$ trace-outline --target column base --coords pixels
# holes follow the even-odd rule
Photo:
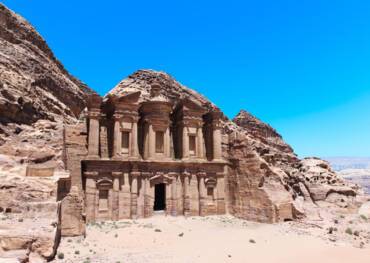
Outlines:
[[[127,158],[129,159],[127,160],[132,161],[137,161],[142,159],[138,156],[132,156]]]
[[[89,155],[88,154],[87,159],[95,160],[100,159],[100,156],[98,155]]]
[[[116,155],[117,156],[113,156],[112,159],[113,160],[122,160],[122,156]]]

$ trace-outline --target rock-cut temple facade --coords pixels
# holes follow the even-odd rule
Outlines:
[[[141,91],[128,93],[119,96],[111,95],[104,98],[94,95],[89,98],[85,124],[81,131],[73,127],[67,127],[65,133],[68,138],[65,151],[66,164],[71,173],[71,183],[84,193],[84,205],[86,221],[113,220],[148,217],[157,211],[162,211],[166,214],[175,216],[180,215],[189,216],[225,214],[225,178],[227,171],[226,162],[222,157],[220,120],[222,113],[217,110],[209,110],[189,99],[179,99],[175,104],[159,94],[161,87],[157,84],[152,84],[150,90],[150,99],[140,100]]]

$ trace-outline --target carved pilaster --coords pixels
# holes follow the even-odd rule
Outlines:
[[[198,173],[199,183],[199,214],[202,216],[206,215],[206,194],[205,179],[206,173],[202,172],[200,172]]]
[[[220,120],[214,120],[212,124],[213,134],[213,160],[222,160],[222,145],[221,125],[219,121]]]
[[[131,218],[137,219],[137,206],[138,188],[138,177],[140,176],[140,172],[134,171],[133,171],[130,173],[131,177]]]
[[[183,131],[182,136],[182,159],[188,159],[189,157],[189,141],[188,128],[184,125],[187,123],[183,123],[182,130]]]
[[[99,158],[99,137],[100,125],[99,120],[101,116],[100,109],[93,109],[88,112],[89,124],[88,146],[88,157],[91,158]]]
[[[123,115],[119,113],[115,113],[113,116],[114,120],[114,133],[113,152],[113,158],[116,159],[120,159],[121,157],[122,136],[121,131],[121,125],[120,123],[123,116]]]

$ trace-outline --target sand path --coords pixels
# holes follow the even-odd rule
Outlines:
[[[194,218],[155,216],[151,218],[132,221],[107,222],[103,225],[94,225],[88,227],[86,239],[74,238],[63,238],[58,252],[64,253],[64,259],[56,262],[135,262],[139,263],[146,262],[173,262],[177,263],[190,262],[262,262],[307,263],[317,262],[334,263],[370,263],[370,248],[361,249],[355,248],[348,244],[326,241],[314,236],[292,231],[290,227],[285,224],[270,225],[243,221],[229,216],[198,217]]]

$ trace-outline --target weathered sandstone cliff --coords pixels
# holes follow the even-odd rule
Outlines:
[[[73,234],[84,230],[83,219],[83,199],[74,190],[68,194],[59,207],[56,181],[58,176],[41,178],[28,177],[24,175],[51,175],[56,167],[57,175],[61,173],[58,168],[63,168],[63,136],[68,138],[66,142],[75,146],[76,152],[72,153],[76,157],[67,168],[80,169],[79,156],[86,155],[86,127],[84,123],[78,123],[77,119],[85,107],[88,94],[95,93],[67,72],[54,56],[43,39],[27,21],[0,4],[0,203],[0,211],[5,213],[0,228],[5,235],[0,235],[0,257],[15,250],[21,253],[17,257],[41,257],[49,260],[54,254],[59,232],[66,231]],[[311,215],[311,210],[323,207],[333,207],[343,209],[356,209],[361,189],[337,177],[326,162],[313,158],[299,160],[292,149],[273,128],[257,119],[245,111],[241,111],[232,121],[224,115],[222,119],[222,155],[228,163],[227,194],[227,206],[228,212],[240,218],[264,222],[275,222],[294,219]],[[166,73],[149,70],[139,70],[119,83],[106,97],[134,91],[141,91],[141,100],[149,98],[151,84],[159,83],[161,96],[170,101],[186,98],[209,109],[218,108],[203,96],[179,83]],[[62,231],[57,227],[59,218],[56,213],[60,208],[69,222],[77,222],[73,225],[61,225]],[[63,123],[75,124],[76,129],[70,134],[63,134]],[[22,235],[26,230],[32,228],[31,235]],[[14,224],[19,226],[15,232]],[[34,220],[36,216],[43,219]]]
[[[27,21],[0,3],[0,213],[1,217],[0,232],[0,258],[16,258],[36,262],[53,257],[58,243],[59,231],[58,225],[57,176],[50,176],[56,170],[55,175],[61,174],[58,169],[62,168],[63,123],[74,123],[85,106],[88,94],[93,93],[87,86],[69,74],[55,57],[45,41]]]

